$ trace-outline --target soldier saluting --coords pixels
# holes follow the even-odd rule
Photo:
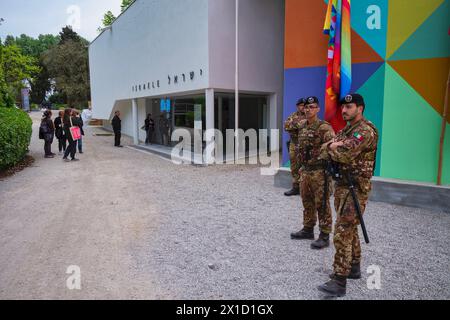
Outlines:
[[[326,162],[319,159],[322,145],[332,140],[335,136],[334,131],[330,124],[317,118],[320,110],[319,101],[317,97],[309,97],[305,108],[306,120],[301,120],[298,132],[298,144],[301,167],[300,172],[300,183],[301,195],[304,209],[303,218],[303,223],[304,227],[301,231],[291,234],[291,239],[301,239],[314,240],[314,228],[317,222],[317,215],[319,219],[320,235],[317,241],[311,244],[311,249],[321,249],[329,246],[329,235],[332,230],[332,215],[329,200],[331,193],[331,179],[326,172]]]
[[[340,101],[343,118],[348,124],[331,143],[325,144],[322,148],[322,157],[330,159],[339,165],[340,176],[335,185],[335,207],[337,215],[337,220],[335,226],[334,244],[336,250],[333,267],[334,271],[329,282],[319,286],[319,290],[331,296],[345,296],[347,279],[360,279],[361,249],[357,226],[360,224],[357,214],[357,202],[359,202],[361,216],[364,213],[371,189],[371,180],[375,168],[378,137],[378,131],[372,123],[364,118],[365,103],[363,97],[357,93],[347,96]],[[356,201],[352,200],[350,185],[355,185]]]
[[[302,98],[297,101],[296,108],[297,106],[297,111],[293,113],[289,116],[285,122],[285,131],[289,132],[290,138],[290,142],[288,142],[289,148],[290,163],[291,169],[292,179],[293,177],[292,189],[284,193],[286,197],[287,196],[292,196],[300,194],[299,189],[299,171],[300,167],[298,151],[298,131],[300,122],[306,118],[303,108],[305,107],[306,100]]]

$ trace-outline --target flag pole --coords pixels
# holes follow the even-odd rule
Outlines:
[[[437,184],[442,186],[442,176],[443,162],[444,144],[446,128],[447,123],[448,107],[448,94],[450,83],[450,69],[447,81],[445,97],[443,116],[440,141],[438,171]]]
[[[235,11],[236,17],[236,28],[235,33],[236,31],[235,37],[236,41],[235,46],[235,63],[236,67],[235,72],[235,162],[237,163],[239,155],[239,97],[239,0],[235,0],[236,12]]]

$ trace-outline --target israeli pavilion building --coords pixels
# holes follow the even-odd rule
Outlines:
[[[179,128],[194,128],[194,106],[201,105],[201,116],[203,129],[217,129],[223,131],[235,128],[236,50],[238,53],[239,75],[239,128],[244,129],[279,129],[282,121],[284,66],[284,24],[285,14],[284,1],[262,0],[240,0],[239,11],[238,51],[236,49],[236,9],[234,0],[137,0],[117,18],[110,28],[105,29],[90,45],[89,51],[93,114],[93,118],[102,119],[107,127],[116,110],[122,113],[122,133],[133,137],[135,145],[145,142],[145,131],[141,130],[147,114],[151,114],[156,123],[155,143],[162,143],[157,121],[162,114],[170,121],[172,130]]]
[[[239,128],[244,129],[279,129],[283,136],[280,144],[283,154],[280,172],[285,171],[289,183],[289,159],[286,144],[288,137],[283,131],[282,122],[294,111],[297,98],[314,95],[322,102],[320,117],[324,116],[325,87],[327,67],[328,37],[322,33],[327,7],[326,1],[296,0],[239,0],[237,29],[236,24],[236,0],[137,0],[113,24],[111,28],[105,30],[90,45],[91,86],[94,117],[109,120],[117,109],[123,114],[123,132],[133,137],[136,145],[145,140],[145,132],[139,129],[144,123],[145,114],[151,113],[156,120],[162,112],[170,117],[172,128],[194,128],[193,118],[198,118],[198,105],[202,106],[202,128],[207,129],[215,128],[222,131],[235,128],[235,70],[239,69]],[[433,189],[434,198],[427,203],[439,203],[448,210],[450,179],[450,111],[445,122],[443,117],[450,62],[449,20],[450,0],[421,1],[385,0],[360,0],[352,2],[351,36],[352,40],[352,91],[362,94],[366,101],[365,117],[376,125],[380,133],[375,180],[403,183],[434,185],[441,179],[442,187]],[[419,192],[409,200],[419,199],[425,192]]]

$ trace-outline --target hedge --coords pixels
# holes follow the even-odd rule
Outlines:
[[[31,138],[32,132],[32,121],[28,114],[23,111],[16,108],[8,108],[0,106],[0,171],[13,166],[23,160],[27,153]]]

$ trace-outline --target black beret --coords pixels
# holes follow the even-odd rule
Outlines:
[[[306,100],[307,104],[315,104],[313,103],[319,104],[319,99],[317,97],[313,96],[309,97]]]
[[[350,94],[341,99],[340,103],[341,105],[344,104],[354,103],[358,106],[362,106],[365,107],[365,105],[364,98],[359,94]]]
[[[306,104],[306,99],[302,98],[298,100],[296,104],[296,106],[303,104]]]

